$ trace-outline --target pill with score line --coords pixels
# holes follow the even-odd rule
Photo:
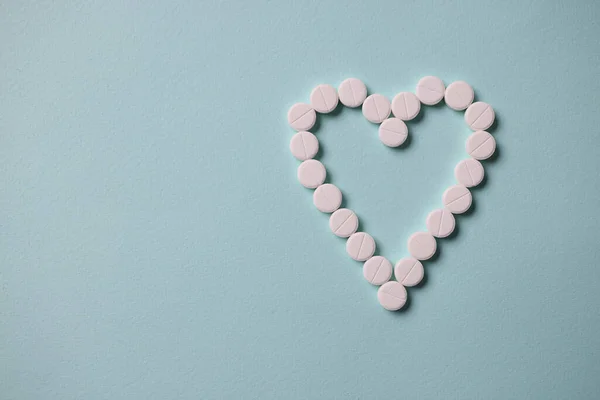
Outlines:
[[[314,189],[323,183],[326,177],[326,172],[325,168],[321,162],[313,159],[309,159],[302,162],[298,168],[297,175],[300,182],[303,186],[307,188]]]
[[[368,259],[363,265],[363,275],[366,280],[373,285],[379,286],[383,284],[388,281],[391,277],[392,273],[392,266],[391,262],[384,257],[380,256],[375,256]]]
[[[335,211],[331,216],[329,221],[329,225],[331,230],[336,236],[346,238],[350,236],[356,232],[358,228],[359,223],[358,218],[354,212],[349,209],[343,208]]]
[[[384,120],[379,127],[379,137],[383,144],[389,147],[397,147],[403,144],[406,140],[408,136],[408,129],[405,123],[401,119],[395,118],[389,118]]]
[[[430,233],[426,232],[415,232],[408,240],[408,249],[410,254],[415,258],[419,260],[426,260],[431,258],[435,254],[437,247],[436,240]]]
[[[485,131],[476,131],[467,139],[466,144],[466,150],[471,157],[478,160],[483,160],[487,159],[492,156],[495,151],[496,147],[496,141],[492,135]]]
[[[417,85],[416,91],[416,95],[420,102],[427,105],[434,105],[440,102],[444,97],[445,91],[445,87],[443,82],[440,78],[433,76],[427,76],[420,79]]]
[[[326,213],[331,213],[335,211],[340,207],[342,200],[342,194],[340,190],[335,185],[331,184],[322,184],[316,188],[313,194],[313,200],[314,204],[319,211]]]
[[[392,311],[396,311],[402,308],[406,304],[407,298],[407,293],[405,287],[400,283],[396,281],[390,281],[385,283],[379,288],[378,293],[378,300],[381,305],[387,310]]]
[[[348,78],[341,83],[338,89],[338,94],[340,102],[345,106],[350,108],[354,108],[358,107],[362,105],[367,96],[367,89],[365,84],[360,80],[356,78]]]
[[[391,104],[391,109],[394,116],[404,121],[408,121],[414,119],[418,115],[420,111],[421,103],[415,94],[408,92],[401,92],[394,97]]]
[[[288,122],[292,128],[298,131],[306,131],[311,129],[314,125],[316,121],[316,113],[314,109],[309,105],[304,103],[297,103],[292,106],[288,112]]]
[[[306,131],[302,131],[295,134],[290,141],[290,150],[295,158],[302,161],[314,158],[318,152],[319,148],[319,142],[315,135],[310,132]]]
[[[338,94],[336,90],[333,86],[326,84],[322,84],[314,88],[312,92],[310,97],[311,105],[317,112],[322,113],[328,113],[332,111],[337,107],[338,103]]]
[[[468,126],[474,131],[482,130],[486,130],[491,127],[495,119],[495,112],[492,107],[488,104],[484,102],[475,102],[469,106],[465,112],[464,118]]]
[[[458,111],[461,111],[467,108],[473,102],[474,98],[474,92],[471,86],[467,83],[463,81],[457,81],[452,83],[446,88],[444,98],[446,104],[451,108]]]
[[[362,106],[362,110],[363,114],[367,120],[373,123],[380,123],[389,117],[391,110],[391,105],[389,100],[384,96],[380,94],[372,94],[366,98]]]
[[[346,249],[351,258],[357,261],[364,261],[372,257],[375,251],[376,246],[373,238],[368,234],[364,232],[358,232],[351,235],[348,239],[346,245]]]
[[[470,191],[463,185],[455,185],[448,188],[444,193],[442,199],[444,206],[454,214],[461,214],[465,212],[470,208],[472,201],[472,196]]]
[[[455,219],[450,210],[443,208],[432,211],[427,217],[426,221],[426,225],[428,230],[434,237],[443,238],[447,237],[454,231],[455,227]]]
[[[484,169],[482,165],[479,161],[472,158],[468,158],[459,162],[455,168],[455,176],[458,182],[466,187],[473,187],[479,185],[482,181],[484,177]]]
[[[411,257],[407,257],[398,261],[395,266],[394,271],[394,276],[396,280],[406,287],[410,287],[418,285],[422,280],[424,276],[424,270],[423,266],[421,262],[415,258]]]

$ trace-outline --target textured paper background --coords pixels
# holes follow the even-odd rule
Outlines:
[[[599,68],[600,6],[597,1],[380,1],[376,2],[286,1],[20,1],[3,1],[0,18],[0,400],[103,399],[598,399],[600,395],[600,275],[598,242],[600,126]],[[471,82],[478,97],[496,107],[499,123],[494,131],[500,156],[486,165],[487,183],[475,192],[475,212],[458,219],[459,235],[441,243],[439,258],[426,264],[427,284],[409,291],[410,305],[404,313],[387,313],[377,304],[376,289],[363,281],[361,267],[346,256],[343,241],[329,233],[327,217],[314,209],[311,194],[295,181],[297,162],[289,155],[286,111],[293,102],[306,101],[316,83],[339,84],[345,77],[358,76],[374,91],[390,96],[413,88],[421,75]],[[317,133],[331,180],[343,190],[347,206],[359,213],[363,228],[376,238],[381,254],[395,261],[406,254],[406,237],[423,226],[426,214],[440,205],[442,191],[454,182],[453,167],[463,156],[468,131],[460,115],[444,107],[425,108],[420,123],[410,124],[411,144],[397,152],[382,147],[375,127],[364,120],[359,111],[344,109],[322,120]]]

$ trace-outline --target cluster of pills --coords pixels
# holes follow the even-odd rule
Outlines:
[[[437,251],[437,239],[449,236],[455,229],[455,214],[462,214],[470,208],[472,201],[471,188],[481,183],[484,176],[484,168],[480,161],[490,158],[497,147],[494,138],[486,130],[493,124],[495,117],[494,109],[485,102],[474,102],[474,91],[470,85],[462,81],[454,82],[446,87],[440,78],[428,75],[418,82],[415,93],[401,92],[391,100],[380,94],[368,95],[367,86],[357,78],[350,78],[343,81],[337,90],[332,85],[322,84],[313,89],[310,96],[310,104],[298,103],[292,106],[288,113],[288,123],[298,132],[291,138],[290,149],[295,158],[301,161],[297,173],[298,180],[306,188],[313,189],[313,203],[320,212],[331,213],[329,224],[331,231],[338,237],[347,238],[346,251],[352,259],[363,262],[363,276],[371,284],[379,286],[378,300],[386,310],[400,310],[406,304],[407,292],[405,288],[419,284],[425,275],[422,261],[430,259]],[[325,183],[326,169],[321,162],[314,159],[319,149],[319,141],[309,130],[314,126],[318,113],[325,114],[334,110],[340,102],[351,109],[361,106],[364,117],[372,123],[379,124],[379,137],[384,146],[395,147],[402,145],[408,137],[408,128],[404,121],[412,120],[419,114],[422,104],[432,106],[443,100],[451,108],[457,111],[465,110],[464,120],[473,132],[466,142],[466,151],[470,156],[459,162],[454,169],[457,184],[448,188],[442,195],[443,207],[432,211],[426,219],[426,231],[416,232],[408,238],[407,247],[411,257],[402,258],[394,265],[383,256],[375,255],[376,245],[372,236],[365,232],[358,232],[359,220],[354,211],[341,207],[342,193],[334,184]]]

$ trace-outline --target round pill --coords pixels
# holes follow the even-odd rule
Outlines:
[[[443,81],[440,78],[432,76],[426,76],[419,80],[416,90],[416,95],[419,100],[423,103],[427,105],[434,105],[440,102],[444,98],[445,88]]]
[[[313,201],[316,207],[319,211],[327,213],[331,213],[335,211],[340,207],[342,200],[342,193],[335,185],[331,184],[325,184],[318,186],[313,195]]]
[[[429,232],[434,236],[440,238],[444,238],[450,235],[454,231],[455,225],[455,219],[451,212],[445,208],[443,209],[438,209],[431,212],[428,216],[426,220],[426,225]]]
[[[472,201],[472,196],[470,191],[465,186],[461,185],[454,185],[447,189],[442,196],[442,200],[445,207],[454,214],[462,214],[470,208]]]
[[[372,257],[374,253],[375,249],[375,243],[373,238],[369,234],[362,232],[358,232],[351,235],[348,239],[346,245],[346,249],[349,255],[355,260],[360,261],[364,261]]]
[[[388,281],[391,277],[392,273],[392,264],[385,257],[379,256],[374,256],[369,259],[364,263],[363,268],[363,274],[366,280],[370,283],[378,286],[383,284]]]
[[[391,104],[391,109],[394,116],[402,120],[406,121],[414,119],[418,115],[420,111],[421,104],[419,100],[416,95],[410,92],[401,92],[394,97]]]
[[[311,129],[314,125],[316,121],[316,114],[314,109],[310,106],[306,104],[302,103],[297,103],[292,106],[288,112],[288,122],[292,128],[298,131],[305,131]]]
[[[465,116],[464,117],[467,124],[471,129],[475,131],[480,130],[485,130],[489,128],[493,124],[495,117],[495,113],[492,107],[488,104],[484,102],[477,102],[470,105],[465,112]]]
[[[478,160],[483,160],[487,159],[492,156],[495,150],[496,146],[495,140],[492,135],[485,131],[475,131],[467,140],[466,145],[466,149],[469,155],[474,158]]]
[[[435,254],[437,247],[436,241],[434,237],[429,233],[425,232],[419,232],[412,234],[408,241],[408,249],[410,254],[415,258],[419,260],[426,260],[430,258]]]
[[[358,227],[358,218],[352,210],[343,208],[345,209],[339,209],[332,214],[329,221],[329,225],[331,230],[336,236],[346,238],[350,236],[355,233]]]
[[[385,283],[379,288],[378,293],[378,299],[380,304],[387,310],[391,311],[395,311],[401,309],[405,305],[407,298],[407,294],[406,290],[402,284],[396,281],[390,281]]]
[[[471,187],[476,186],[483,180],[484,174],[484,169],[481,163],[473,158],[471,158],[460,161],[455,168],[455,176],[458,182],[459,183],[467,187]]]
[[[361,80],[354,78],[348,78],[341,83],[338,90],[339,99],[343,105],[351,108],[355,108],[362,105],[367,96],[367,89],[365,85]]]
[[[473,102],[474,98],[474,92],[471,86],[467,83],[463,81],[457,81],[452,83],[446,88],[444,98],[447,105],[451,108],[455,110],[460,111],[466,109]]]
[[[295,158],[302,161],[313,158],[317,153],[319,149],[319,144],[318,140],[315,135],[310,132],[302,131],[295,134],[292,138],[290,142],[290,149]]]
[[[407,138],[408,134],[408,129],[405,123],[401,119],[397,118],[388,118],[382,122],[382,123],[379,127],[379,138],[386,146],[391,147],[395,147],[399,146],[404,143]]]
[[[394,270],[395,279],[403,285],[407,287],[415,286],[421,282],[424,276],[424,269],[422,263],[418,260],[411,257],[401,259],[401,260],[396,263]]]
[[[380,123],[389,117],[391,111],[391,107],[390,102],[385,96],[378,94],[374,94],[367,97],[364,102],[362,108],[363,115],[372,123]]]
[[[313,159],[309,159],[302,162],[298,168],[297,175],[299,180],[301,184],[307,188],[311,188],[312,189],[316,188],[324,182],[326,176],[326,172],[325,168],[321,162]]]
[[[338,101],[338,95],[336,90],[333,86],[325,84],[321,84],[314,88],[311,94],[310,99],[312,107],[319,113],[328,113],[332,111],[337,107]]]

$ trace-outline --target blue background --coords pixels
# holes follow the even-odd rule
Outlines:
[[[284,1],[85,1],[59,2],[14,0],[0,6],[0,400],[57,399],[597,399],[600,395],[600,289],[599,247],[600,5],[597,1],[382,1],[376,2]],[[285,117],[292,103],[308,100],[313,86],[358,76],[371,91],[390,96],[414,88],[420,76],[438,75],[447,83],[464,78],[475,88],[477,99],[491,103],[497,112],[498,157],[485,164],[487,181],[474,191],[474,212],[457,218],[458,234],[439,243],[439,257],[425,264],[427,280],[421,287],[409,289],[410,304],[400,313],[386,312],[377,302],[376,289],[363,280],[361,265],[347,257],[343,240],[330,234],[327,217],[312,205],[312,193],[296,181],[297,164],[287,148],[292,134]],[[420,121],[409,124],[411,143],[398,151],[385,148],[359,110],[342,109],[322,118],[316,131],[330,180],[343,190],[346,206],[358,212],[362,228],[374,236],[380,253],[394,262],[407,255],[406,240],[412,232],[423,229],[427,213],[440,206],[443,190],[454,183],[453,166],[465,156],[464,143],[469,133],[461,114],[442,106],[424,107]]]

